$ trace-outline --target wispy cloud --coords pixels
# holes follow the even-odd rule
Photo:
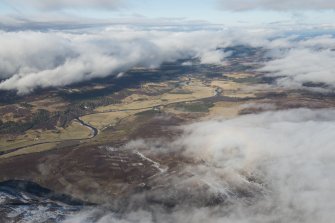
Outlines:
[[[142,197],[128,197],[130,206],[123,206],[120,216],[107,208],[102,211],[88,211],[73,217],[64,222],[85,222],[95,218],[94,222],[134,222],[135,218],[137,222],[233,222],[304,222],[309,223],[316,222],[325,223],[330,222],[334,218],[335,196],[333,192],[333,186],[335,182],[334,166],[335,158],[334,146],[335,128],[335,110],[317,110],[299,109],[286,111],[268,112],[260,114],[243,116],[230,120],[216,120],[197,123],[184,127],[184,133],[175,141],[167,143],[159,142],[154,148],[152,143],[141,142],[140,144],[133,142],[131,148],[138,148],[141,143],[144,148],[150,148],[154,151],[179,152],[194,162],[186,165],[185,170],[188,174],[169,174],[175,177],[172,185],[149,191]],[[221,205],[201,205],[201,201],[206,201],[205,197],[212,199],[222,198]],[[159,203],[149,203],[154,197],[164,204],[164,201],[176,201],[179,205],[169,208]],[[135,208],[132,204],[139,204]]]
[[[233,0],[235,1],[227,0],[218,0],[221,7],[226,10],[240,11],[251,10],[273,10],[277,11],[298,10],[328,10],[335,9],[335,2],[331,0],[287,0],[277,1],[279,0]]]
[[[335,61],[335,52],[328,49],[324,50],[296,49],[291,50],[281,58],[269,62],[260,70],[269,72],[270,76],[279,76],[277,83],[282,86],[295,89],[299,88],[303,88],[305,86],[312,86],[314,85],[316,89],[323,90],[327,86],[334,90],[335,86],[335,78],[334,74],[335,66],[334,59]],[[318,84],[320,86],[317,88]]]
[[[11,3],[15,3],[18,7],[22,6],[27,7],[34,7],[40,10],[55,10],[71,8],[87,8],[110,9],[114,9],[118,8],[121,4],[125,2],[124,0],[60,0],[56,1],[52,0],[42,0],[44,1],[36,0],[12,0]]]

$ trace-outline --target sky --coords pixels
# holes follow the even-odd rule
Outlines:
[[[200,21],[231,26],[260,25],[276,23],[289,24],[298,24],[302,23],[315,24],[330,24],[335,20],[334,5],[328,0],[323,0],[319,1],[313,0],[303,1],[299,0],[293,1],[285,1],[279,6],[272,0],[265,1],[257,0],[240,0],[236,1],[226,0],[171,0],[167,1],[147,0],[114,0],[82,1],[78,0],[62,1],[47,1],[29,0],[25,1],[21,0],[0,0],[0,15],[5,16],[32,18],[43,18],[47,16],[60,17],[81,17],[93,19],[113,20],[123,18],[146,18],[151,19],[162,18],[174,20]],[[55,2],[61,2],[56,4]]]

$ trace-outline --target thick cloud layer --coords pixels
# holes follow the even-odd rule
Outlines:
[[[302,38],[296,35],[285,35],[281,32],[271,30],[257,29],[248,31],[234,30],[223,30],[213,29],[180,31],[149,28],[145,30],[141,28],[115,27],[116,26],[102,30],[88,29],[79,33],[75,31],[42,32],[30,31],[8,32],[0,31],[0,79],[4,80],[0,84],[0,90],[16,90],[21,94],[26,94],[37,88],[64,86],[98,77],[105,77],[109,75],[115,75],[135,67],[153,68],[158,67],[161,63],[175,61],[179,59],[199,58],[202,63],[219,64],[224,64],[225,58],[229,53],[218,49],[224,47],[244,45],[266,49],[272,60],[265,63],[261,71],[268,72],[268,75],[279,77],[278,84],[284,87],[293,88],[302,88],[314,86],[322,86],[322,90],[335,88],[335,79],[333,74],[334,66],[335,38],[330,35],[322,35],[314,37]]]
[[[93,33],[75,34],[60,32],[49,32],[45,33],[28,31],[24,32],[1,32],[0,37],[0,78],[5,79],[0,85],[0,89],[7,90],[18,90],[20,94],[28,93],[39,87],[62,86],[98,77],[103,77],[120,73],[136,67],[154,68],[165,62],[197,57],[204,63],[221,63],[226,55],[222,52],[216,50],[222,39],[218,33],[205,31],[185,32],[143,31],[128,29],[121,30],[107,29],[100,32]]]
[[[258,9],[283,11],[290,10],[324,10],[335,9],[335,2],[331,0],[284,0],[280,1],[276,0],[233,0],[235,1],[229,0],[218,0],[222,8],[228,10],[233,10],[237,11],[250,10]]]
[[[205,222],[213,223],[218,222],[298,222],[311,223],[315,222],[326,223],[330,222],[334,219],[335,197],[334,189],[335,177],[334,169],[335,161],[334,141],[335,133],[335,110],[315,110],[299,109],[286,111],[271,112],[255,115],[248,115],[229,120],[219,120],[197,123],[184,128],[185,132],[179,139],[168,145],[161,145],[162,150],[183,150],[185,156],[201,161],[199,165],[191,165],[188,169],[199,182],[205,182],[212,191],[219,191],[228,195],[229,201],[224,205],[204,207],[181,206],[167,212],[158,207],[151,210],[134,210],[120,216],[112,212],[100,218],[97,222]],[[92,217],[97,213],[93,211],[75,216],[65,222],[92,222]],[[256,199],[248,199],[248,193],[254,193],[253,189],[256,183],[261,190],[261,193],[255,193]],[[160,196],[165,197],[164,192]],[[182,177],[187,178],[187,174]],[[178,179],[178,183],[182,180]]]

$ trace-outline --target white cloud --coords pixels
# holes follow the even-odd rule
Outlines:
[[[202,52],[199,56],[201,63],[206,64],[222,64],[222,61],[223,63],[225,57],[229,55],[229,54],[222,52],[224,51],[213,50],[211,51]]]
[[[227,172],[241,177],[254,176],[263,183],[265,190],[262,198],[254,204],[235,211],[222,219],[231,222],[270,222],[274,221],[281,222],[328,222],[335,216],[331,210],[335,207],[335,195],[332,191],[332,186],[335,182],[335,176],[333,172],[335,157],[333,136],[335,138],[335,110],[321,110],[315,111],[303,109],[296,110],[262,113],[264,114],[243,116],[232,120],[197,123],[186,128],[186,135],[177,142],[187,148],[187,154],[198,159],[202,159],[213,165],[208,168],[209,172],[213,166],[221,168],[221,172]]]
[[[335,88],[335,72],[334,74],[335,66],[335,51],[327,50],[314,50],[306,48],[300,49],[292,49],[286,54],[280,58],[276,59],[265,64],[265,66],[260,70],[270,72],[269,76],[278,76],[279,78],[277,82],[279,85],[290,88],[303,88],[305,84],[311,83],[318,84],[322,84],[330,86],[331,88]],[[324,89],[318,89],[321,90],[326,90]]]
[[[259,9],[270,10],[282,11],[293,10],[326,10],[335,9],[335,2],[331,0],[284,0],[280,1],[276,0],[233,0],[235,1],[227,0],[217,0],[222,8],[228,10],[240,11],[249,10]]]
[[[317,37],[307,39],[300,42],[300,46],[303,47],[318,49],[334,49],[335,47],[335,38],[331,35],[323,35],[319,36],[315,36]]]
[[[215,52],[222,40],[221,33],[213,31],[176,32],[162,31],[144,31],[126,28],[124,29],[108,29],[94,33],[73,34],[62,32],[34,32],[30,31],[14,32],[2,32],[0,37],[1,44],[0,49],[0,77],[5,80],[0,83],[0,89],[7,90],[18,90],[20,94],[28,93],[39,87],[62,86],[98,77],[105,77],[109,75],[116,75],[137,66],[149,68],[157,67],[163,62],[174,61],[180,59],[199,57],[203,63],[221,63],[225,54]]]
[[[147,68],[158,67],[161,63],[180,59],[197,58],[203,63],[225,64],[225,58],[230,52],[225,53],[217,48],[239,45],[245,45],[267,49],[268,55],[272,57],[272,61],[266,62],[262,71],[267,71],[271,75],[281,77],[278,83],[283,86],[291,88],[301,88],[305,82],[320,83],[334,87],[334,79],[332,73],[334,69],[334,58],[335,38],[330,35],[326,35],[301,39],[296,35],[283,35],[283,32],[260,29],[245,30],[237,29],[220,30],[216,29],[193,30],[181,31],[160,29],[155,27],[144,30],[140,27],[122,26],[118,25],[103,29],[89,29],[79,32],[75,30],[54,32],[50,31],[42,32],[30,31],[8,32],[0,31],[0,78],[4,81],[0,82],[0,90],[17,90],[22,94],[28,93],[41,86],[41,88],[63,86],[98,77],[105,77],[109,75],[116,75],[138,66]]]

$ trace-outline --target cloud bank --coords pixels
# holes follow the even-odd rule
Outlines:
[[[278,1],[276,0],[233,0],[235,1],[227,0],[218,0],[221,7],[226,10],[240,11],[260,9],[261,10],[273,10],[277,11],[298,10],[326,10],[335,9],[335,2],[331,0],[287,0]]]
[[[279,31],[259,29],[243,31],[239,29],[229,30],[207,29],[180,31],[172,29],[147,28],[124,26],[112,26],[108,28],[100,28],[95,30],[91,28],[79,32],[75,30],[61,31],[22,31],[12,32],[0,31],[0,80],[0,90],[15,90],[20,94],[28,94],[37,88],[58,87],[89,80],[95,78],[100,78],[125,72],[135,67],[150,68],[157,68],[164,62],[171,62],[181,59],[187,59],[198,58],[203,63],[224,65],[231,52],[224,52],[221,48],[239,45],[245,45],[251,47],[259,47],[266,50],[270,61],[264,62],[264,67],[259,71],[266,72],[271,76],[278,77],[278,85],[289,88],[305,88],[313,86],[322,86],[323,90],[332,90],[335,86],[335,79],[333,73],[335,65],[334,60],[335,38],[330,35],[322,35],[311,37],[301,37],[295,34],[285,35],[283,31]]]
[[[0,37],[0,78],[5,79],[0,84],[0,90],[17,90],[19,94],[28,93],[39,87],[43,88],[61,86],[110,75],[115,75],[135,67],[155,68],[164,62],[175,61],[179,59],[198,58],[204,63],[222,63],[225,56],[224,52],[216,50],[222,39],[219,33],[206,31],[182,32],[154,31],[144,31],[126,28],[122,30],[108,29],[94,33],[90,32],[80,34],[60,32],[35,32],[31,31],[11,32],[1,32]]]
[[[151,206],[143,200],[143,204],[138,209],[129,209],[123,214],[108,212],[99,216],[96,210],[85,212],[72,217],[65,222],[157,222],[207,222],[211,223],[222,222],[303,222],[308,223],[317,222],[324,223],[331,222],[334,217],[335,195],[333,188],[335,181],[334,165],[335,161],[334,141],[335,133],[335,110],[318,110],[298,109],[293,110],[261,113],[263,114],[242,116],[231,120],[216,120],[197,123],[184,127],[184,133],[180,138],[169,144],[163,144],[152,149],[183,151],[184,156],[200,161],[196,164],[190,165],[185,169],[193,174],[177,176],[174,182],[186,191],[192,185],[193,196],[200,199],[203,194],[195,185],[203,184],[207,185],[206,193],[209,198],[214,194],[224,194],[225,201],[222,205],[196,206],[191,204],[180,205],[172,209],[166,209],[158,205]],[[170,194],[164,190],[157,194],[163,199]],[[146,147],[153,146],[147,142]],[[183,184],[188,181],[192,184]]]

